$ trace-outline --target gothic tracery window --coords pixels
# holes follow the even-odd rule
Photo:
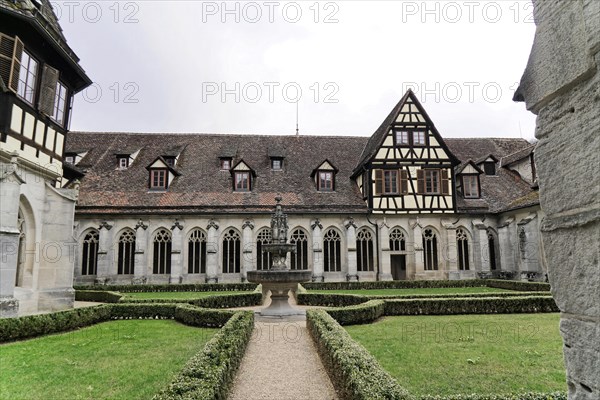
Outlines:
[[[423,232],[423,246],[424,268],[426,270],[438,270],[438,262],[437,241],[437,237],[435,233],[432,229],[425,229]]]
[[[357,271],[374,271],[374,260],[373,239],[371,231],[365,228],[361,228],[358,232],[356,236],[357,264]]]
[[[172,245],[171,232],[165,229],[161,229],[156,234],[154,238],[153,249],[153,274],[171,274],[171,255]]]
[[[405,236],[403,232],[400,228],[393,228],[389,234],[389,247],[391,251],[406,251],[406,245]]]
[[[136,237],[135,233],[131,230],[127,230],[121,234],[119,238],[118,245],[117,274],[134,274],[134,265],[135,251]]]
[[[263,250],[263,245],[272,243],[272,237],[270,229],[263,229],[258,233],[256,245],[257,265],[257,270],[268,270],[271,265],[271,254]]]
[[[85,235],[83,241],[82,259],[81,270],[81,275],[97,275],[98,250],[99,238],[99,234],[97,230],[92,230]]]
[[[201,274],[206,273],[207,241],[206,233],[200,229],[196,229],[191,232],[188,241],[188,274]]]
[[[341,271],[341,239],[339,234],[335,229],[330,229],[323,235],[323,252],[324,272],[337,272]]]
[[[459,270],[470,270],[469,263],[469,250],[468,237],[464,229],[460,228],[456,230],[457,248],[457,252],[458,264]]]
[[[240,273],[241,257],[241,241],[239,233],[233,229],[228,229],[223,237],[222,244],[222,273]]]
[[[293,231],[291,235],[290,242],[296,245],[296,252],[291,254],[291,260],[290,265],[292,270],[308,270],[308,235],[303,230],[298,228]]]

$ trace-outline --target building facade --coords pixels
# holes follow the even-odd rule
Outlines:
[[[72,284],[74,263],[68,252],[78,247],[72,233],[77,191],[61,187],[65,179],[74,179],[81,175],[69,165],[63,166],[64,143],[71,111],[71,101],[74,94],[88,86],[91,82],[79,65],[77,57],[67,44],[48,1],[4,1],[0,2],[0,247],[0,314],[6,316],[72,307],[74,299]]]
[[[261,247],[270,241],[270,217],[277,195],[282,196],[284,209],[289,216],[289,241],[296,244],[296,252],[288,257],[291,268],[312,270],[313,281],[505,278],[545,280],[545,269],[539,235],[540,212],[533,158],[535,146],[522,139],[443,139],[413,93],[407,92],[371,137],[224,135],[194,134],[179,135],[81,132],[69,134],[65,160],[83,173],[76,213],[76,236],[79,246],[75,256],[75,282],[85,284],[241,282],[250,270],[269,268],[270,260]]]

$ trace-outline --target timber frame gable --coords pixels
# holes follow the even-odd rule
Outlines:
[[[361,160],[354,171],[352,177],[356,182],[370,210],[374,213],[392,214],[447,213],[455,212],[455,187],[453,170],[460,162],[447,147],[435,126],[412,91],[409,89],[368,141],[361,156]]]

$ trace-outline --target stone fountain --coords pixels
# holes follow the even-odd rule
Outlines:
[[[289,290],[296,291],[299,283],[311,280],[312,272],[308,270],[291,270],[286,263],[287,253],[294,253],[296,248],[295,244],[287,243],[288,226],[287,215],[283,213],[281,203],[282,197],[275,197],[276,203],[275,211],[271,219],[272,243],[263,246],[263,250],[271,254],[272,265],[268,270],[252,271],[247,271],[247,281],[262,284],[263,293],[271,292],[271,304],[267,307],[261,310],[259,314],[263,316],[280,317],[295,315],[302,315],[305,311],[292,307],[289,303]]]

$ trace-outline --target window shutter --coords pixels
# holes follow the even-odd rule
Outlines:
[[[423,194],[425,191],[424,170],[420,169],[418,170],[417,171],[417,191],[419,194]]]
[[[14,45],[12,58],[11,63],[11,70],[9,80],[8,88],[15,93],[17,93],[19,84],[19,75],[21,67],[21,62],[22,56],[24,49],[24,45],[18,37],[15,37],[14,41]]]
[[[56,89],[58,81],[59,72],[54,68],[46,64],[45,66],[44,64],[41,85],[41,92],[38,103],[38,108],[40,112],[48,116],[52,116],[54,112],[54,105],[56,94]]]
[[[442,169],[441,172],[441,192],[444,196],[449,194],[449,183],[448,172],[446,169]]]
[[[12,62],[14,50],[14,45],[15,41],[13,38],[3,34],[0,34],[0,77],[3,82],[5,87],[8,87],[12,68]]]
[[[399,186],[401,195],[402,194],[407,194],[408,192],[408,175],[407,171],[403,169],[404,170],[400,170],[399,177],[400,177],[400,181]]]
[[[375,194],[378,195],[382,194],[383,190],[383,170],[379,169],[375,170]]]

